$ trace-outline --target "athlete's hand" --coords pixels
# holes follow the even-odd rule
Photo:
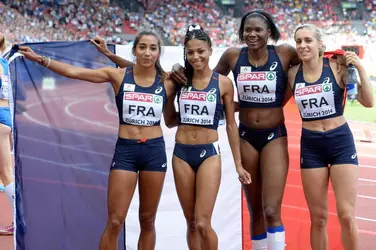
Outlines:
[[[173,81],[178,84],[185,85],[187,84],[187,78],[185,76],[184,72],[184,68],[179,64],[174,64],[172,68],[170,76]]]
[[[241,183],[246,185],[251,184],[252,180],[251,181],[251,176],[242,166],[238,166],[237,168],[236,166],[236,170],[239,176],[238,178]]]
[[[97,35],[95,38],[91,39],[90,38],[90,43],[96,47],[99,52],[105,55],[109,53],[111,53],[110,52],[104,39]]]
[[[36,54],[30,47],[26,46],[19,46],[19,50],[18,50],[23,56],[24,54],[24,57],[31,61],[38,61],[36,60],[40,59],[40,55]]]
[[[361,66],[361,63],[359,58],[356,54],[355,52],[350,51],[346,51],[344,55],[346,62],[347,67],[350,64],[354,65],[357,68]]]

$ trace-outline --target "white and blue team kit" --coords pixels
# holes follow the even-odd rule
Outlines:
[[[223,105],[221,102],[221,95],[219,85],[219,74],[214,71],[208,85],[205,89],[199,90],[194,88],[190,82],[186,88],[185,86],[181,88],[177,95],[179,108],[179,126],[186,125],[198,126],[209,129],[217,130],[223,111]],[[194,144],[192,145],[176,143],[173,154],[186,162],[196,171],[197,171],[202,162],[213,155],[219,155],[220,153],[219,147],[217,142],[213,143],[205,144]]]
[[[306,82],[303,75],[302,65],[301,64],[296,75],[293,89],[294,97],[300,112],[301,117],[303,121],[314,121],[327,119],[342,116],[344,111],[344,100],[345,90],[338,85],[330,66],[329,59],[324,58],[322,74],[316,82],[312,83]],[[349,164],[353,164],[358,165],[358,159],[353,136],[347,122],[337,128],[323,132],[307,130],[303,128],[301,138],[301,168],[315,168],[328,167],[328,165]]]
[[[248,55],[248,47],[243,47],[241,50],[233,72],[238,92],[240,108],[279,108],[283,107],[284,97],[287,84],[287,77],[275,48],[273,45],[268,45],[268,59],[264,66],[256,67],[249,62]],[[271,141],[277,138],[287,136],[287,132],[285,124],[279,124],[276,128],[260,129],[249,128],[240,123],[239,126],[239,133],[240,137],[252,145],[257,151],[261,152],[264,147]]]
[[[118,93],[115,98],[119,117],[119,123],[122,125],[147,126],[159,126],[164,107],[167,101],[167,96],[165,87],[159,76],[157,75],[153,84],[149,87],[144,87],[137,85],[134,78],[133,67],[128,67]],[[155,171],[166,172],[167,168],[167,159],[165,147],[165,142],[163,137],[148,139],[141,139],[137,140],[118,137],[111,166],[111,170],[124,170],[136,172],[141,171]]]

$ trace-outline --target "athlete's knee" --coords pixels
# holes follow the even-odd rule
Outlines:
[[[338,210],[338,218],[340,223],[342,227],[348,228],[352,228],[356,223],[354,213],[354,209],[347,208],[349,209]]]
[[[279,207],[275,205],[265,204],[263,208],[264,209],[265,219],[268,225],[271,224],[280,223],[281,221],[280,211],[280,207]]]
[[[187,219],[186,221],[187,223],[187,228],[189,232],[195,232],[199,229],[197,229],[197,224],[195,220],[194,219],[190,220]]]
[[[325,228],[327,224],[328,214],[327,209],[316,209],[313,211],[311,211],[311,227],[315,229],[320,230]]]
[[[202,236],[205,236],[208,230],[210,230],[211,226],[211,222],[209,216],[196,216],[196,225],[197,229]]]
[[[251,220],[252,226],[258,226],[256,225],[260,224],[264,225],[265,223],[264,218],[264,214],[262,208],[258,209],[254,209],[250,211],[251,216]]]
[[[144,213],[140,213],[139,217],[140,225],[141,229],[147,231],[153,231],[155,228],[155,219],[156,217],[154,213],[146,212],[142,212]]]
[[[111,234],[119,234],[124,224],[124,220],[122,219],[118,216],[114,214],[115,215],[111,215],[108,220],[108,227]]]

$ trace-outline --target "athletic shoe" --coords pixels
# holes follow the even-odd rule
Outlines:
[[[14,233],[14,226],[13,224],[9,226],[4,227],[6,228],[1,228],[0,231],[0,236],[4,236],[13,235]]]

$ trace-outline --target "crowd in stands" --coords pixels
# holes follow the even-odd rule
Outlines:
[[[116,5],[116,1],[109,4],[103,0],[84,0],[80,1],[72,0],[0,0],[0,28],[11,40],[19,42],[28,42],[62,40],[77,40],[88,39],[98,34],[103,37],[109,42],[120,44],[128,44],[127,38],[123,34],[136,34],[137,30],[146,29],[157,30],[168,44],[182,46],[187,25],[193,23],[200,24],[209,34],[212,39],[214,46],[233,46],[239,43],[237,33],[239,20],[233,17],[228,10],[225,14],[216,4],[213,0],[136,0],[144,9],[144,13],[133,13]],[[282,34],[282,41],[291,40],[293,31],[298,24],[304,22],[315,23],[324,29],[327,34],[335,34],[339,37],[352,35],[355,31],[350,26],[352,19],[364,19],[364,34],[375,38],[376,16],[376,0],[363,0],[368,13],[362,13],[355,10],[346,14],[347,20],[340,20],[335,8],[340,6],[341,0],[254,0],[250,1],[244,0],[243,13],[252,9],[264,9],[273,15]]]
[[[125,24],[129,26],[128,33],[135,33],[139,22],[139,19],[137,15],[130,18],[126,10],[122,9],[118,6],[104,4],[102,0],[84,0],[80,1],[72,0],[66,0],[56,2],[52,0],[48,1],[44,0],[40,1],[30,0],[8,0],[1,2],[0,11],[1,11],[0,24],[2,28],[7,29],[8,36],[13,36],[14,40],[25,42],[60,40],[76,40],[87,39],[98,34],[106,38],[110,42],[121,44],[126,42],[121,38],[121,34],[124,33]]]

